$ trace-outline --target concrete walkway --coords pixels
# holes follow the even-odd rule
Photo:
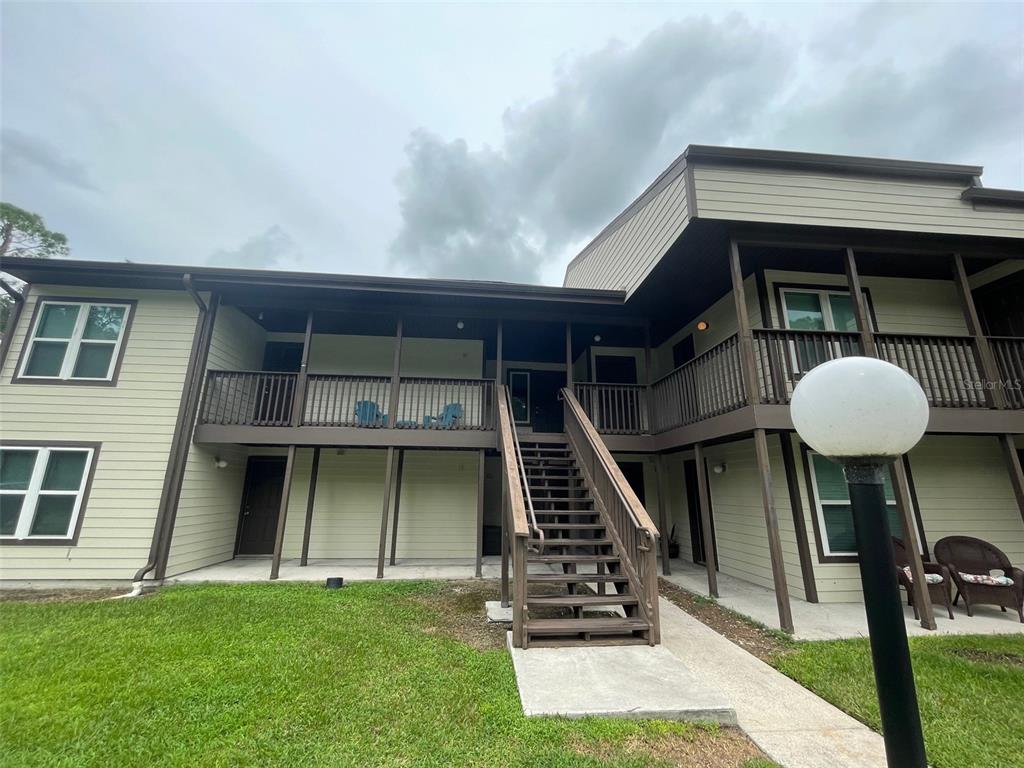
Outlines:
[[[682,661],[695,678],[709,688],[720,692],[734,707],[739,727],[774,760],[787,768],[886,768],[884,746],[881,736],[742,649],[666,600],[660,599],[662,645]]]
[[[516,649],[512,647],[510,632],[508,643],[514,666],[523,709],[526,716],[559,716],[573,718],[589,716],[639,719],[644,718],[713,722],[725,725],[736,725],[736,712],[722,693],[696,678],[682,661],[663,646],[606,646]]]
[[[811,603],[791,596],[795,638],[799,640],[827,640],[868,636],[863,603]],[[938,634],[983,634],[1024,633],[1024,626],[1014,612],[1002,612],[995,606],[977,606],[974,617],[968,617],[962,603],[953,608],[955,620],[950,620],[943,606],[933,606],[938,630],[932,631],[924,629],[903,600],[908,636],[934,636]],[[718,577],[720,604],[770,627],[779,627],[777,608],[774,591],[719,572]],[[665,579],[696,594],[708,596],[705,568],[686,561],[671,560],[672,575]]]

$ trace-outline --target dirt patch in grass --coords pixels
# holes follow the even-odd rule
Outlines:
[[[488,622],[484,602],[500,599],[500,586],[496,580],[448,581],[436,592],[415,596],[414,600],[437,611],[438,621],[425,628],[426,633],[453,637],[479,650],[488,650],[504,648],[506,644],[506,634],[510,627],[508,624]]]
[[[769,664],[780,655],[792,651],[794,642],[780,632],[763,626],[748,618],[725,608],[713,600],[690,592],[664,579],[659,579],[659,587],[661,595],[703,623],[753,655]]]
[[[624,757],[643,760],[644,764],[673,766],[677,768],[741,768],[754,765],[767,766],[775,765],[766,759],[764,753],[737,729],[727,728],[693,726],[684,730],[661,733],[641,733],[618,740],[605,740],[591,741],[578,738],[573,741],[573,747],[581,754],[605,761],[620,760]]]
[[[1024,667],[1024,656],[1018,654],[1006,652],[998,652],[968,648],[958,648],[952,650],[950,654],[975,662]]]
[[[75,588],[53,589],[0,589],[0,602],[24,602],[45,603],[68,602],[84,602],[101,600],[127,593],[128,589],[122,588],[101,588],[89,589]]]

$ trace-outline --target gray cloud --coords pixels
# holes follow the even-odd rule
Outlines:
[[[234,250],[219,249],[208,257],[207,262],[210,266],[253,268],[277,268],[294,267],[301,259],[301,255],[290,235],[278,225],[273,225],[264,232],[251,237]]]
[[[93,184],[84,165],[72,158],[65,155],[58,149],[40,138],[6,126],[0,134],[0,166],[3,177],[21,173],[41,173],[54,180],[85,191],[98,191],[97,187]]]
[[[420,130],[407,147],[408,165],[399,178],[403,225],[391,247],[392,261],[417,274],[535,280],[545,265],[571,254],[571,248],[591,237],[689,143],[707,143],[975,163],[994,147],[1019,146],[1024,133],[1024,67],[1018,50],[965,35],[955,44],[940,36],[933,49],[896,60],[884,55],[894,36],[900,38],[919,17],[906,8],[865,7],[848,22],[858,44],[842,44],[836,51],[816,37],[805,43],[753,25],[737,14],[716,22],[704,18],[663,25],[632,48],[616,43],[569,62],[556,73],[552,95],[505,110],[502,146],[475,150],[460,140],[447,142]],[[840,40],[847,30],[836,26],[829,36]]]
[[[556,74],[554,92],[545,98],[505,110],[502,148],[471,150],[463,140],[446,142],[420,130],[407,146],[408,165],[398,178],[403,225],[391,248],[393,261],[418,274],[536,281],[542,264],[560,249],[593,231],[614,214],[682,143],[712,134],[738,140],[752,131],[754,117],[776,97],[793,60],[783,41],[736,15],[718,22],[703,18],[664,25],[632,48],[616,43],[567,64]]]
[[[784,120],[776,137],[777,142],[809,150],[829,151],[844,150],[864,154],[939,161],[972,161],[985,145],[1022,140],[1024,121],[1024,67],[990,46],[967,42],[940,53],[929,65],[912,72],[900,71],[892,60],[857,68],[835,89],[810,103],[795,102],[783,111]]]

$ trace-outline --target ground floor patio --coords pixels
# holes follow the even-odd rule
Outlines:
[[[832,603],[811,603],[790,595],[794,629],[793,637],[799,640],[828,640],[868,636],[864,605],[858,602]],[[933,636],[940,633],[949,635],[1024,633],[1024,626],[1013,611],[1002,612],[995,606],[975,606],[973,618],[968,616],[962,602],[953,608],[955,618],[951,621],[942,606],[933,606],[937,629],[933,631],[924,629],[904,601],[904,610],[908,635]],[[718,604],[770,627],[778,626],[778,607],[773,590],[718,572]],[[665,579],[695,594],[708,596],[707,573],[704,566],[681,560],[671,560],[672,574]]]

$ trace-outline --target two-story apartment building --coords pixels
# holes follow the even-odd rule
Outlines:
[[[981,167],[692,146],[570,263],[563,287],[9,258],[2,267],[31,285],[4,337],[0,390],[0,574],[7,583],[156,581],[237,558],[249,558],[270,577],[313,560],[375,561],[379,573],[402,561],[464,562],[479,575],[484,557],[497,556],[513,572],[514,642],[657,641],[657,555],[666,570],[672,529],[683,560],[705,564],[712,594],[720,572],[775,590],[781,627],[792,627],[791,601],[855,601],[860,593],[848,503],[838,469],[800,444],[788,414],[788,397],[806,370],[833,357],[865,353],[901,365],[922,383],[932,408],[927,437],[891,472],[892,529],[910,544],[917,569],[935,540],[950,534],[978,535],[1024,563],[1024,233],[1024,193],[981,187]],[[918,590],[925,623],[932,621],[926,590]],[[587,609],[611,604],[619,614],[594,616]]]

